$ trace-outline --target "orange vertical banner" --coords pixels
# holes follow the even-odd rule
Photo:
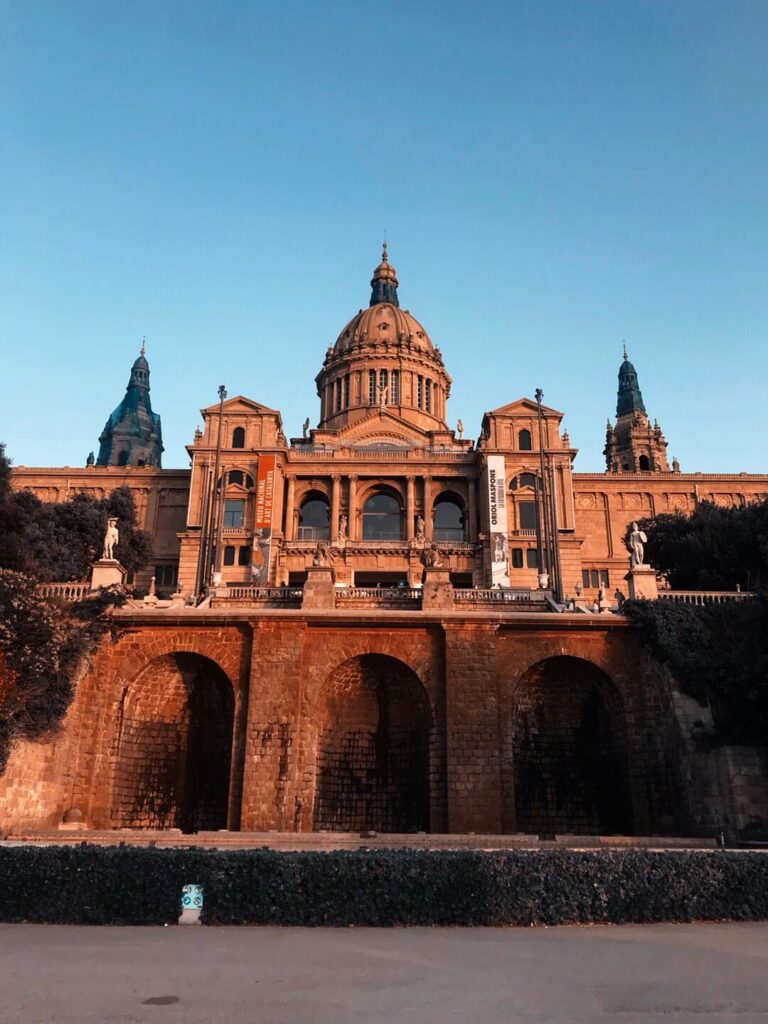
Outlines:
[[[259,457],[256,494],[256,505],[251,565],[252,582],[256,585],[263,586],[269,585],[272,527],[276,463],[276,455],[264,455]]]

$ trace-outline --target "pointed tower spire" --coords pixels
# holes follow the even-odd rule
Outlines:
[[[626,343],[624,343],[624,360],[620,367],[618,377],[619,382],[617,400],[617,417],[637,412],[646,413],[636,371],[634,367],[627,357]]]
[[[388,303],[399,308],[399,302],[397,293],[398,281],[395,269],[388,261],[388,247],[385,239],[383,246],[382,256],[380,264],[375,268],[371,282],[372,292],[369,305],[373,306],[382,303]]]
[[[147,339],[143,339],[140,353],[133,363],[125,394],[120,404],[113,412],[107,421],[99,439],[100,445],[97,465],[143,466],[148,465],[160,467],[163,448],[160,416],[152,411],[150,396],[150,377],[149,364],[145,355]]]

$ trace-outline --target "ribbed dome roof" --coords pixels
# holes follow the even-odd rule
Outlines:
[[[434,347],[424,327],[411,313],[387,302],[376,304],[358,312],[343,329],[334,346],[334,354],[339,355],[354,348],[386,345],[395,347],[400,343],[410,341],[411,349],[434,353]]]

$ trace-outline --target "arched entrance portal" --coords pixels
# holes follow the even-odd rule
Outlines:
[[[122,703],[118,734],[113,801],[113,822],[116,827],[145,828],[176,827],[188,832],[226,828],[232,744],[234,702],[232,688],[224,672],[211,660],[192,653],[175,653],[156,658],[129,687]]]
[[[557,656],[533,666],[518,683],[516,707],[513,714],[512,737],[516,831],[531,833],[630,834],[632,830],[631,800],[629,791],[623,709],[620,695],[608,676],[591,663],[575,657]]]
[[[317,770],[313,828],[340,831],[374,830],[384,832],[412,832],[429,830],[429,760],[430,718],[427,698],[421,683],[413,671],[393,657],[372,654],[356,657],[339,666],[327,679],[319,704]]]

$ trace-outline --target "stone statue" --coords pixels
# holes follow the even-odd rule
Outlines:
[[[437,568],[443,566],[443,561],[439,550],[436,544],[434,542],[431,546],[425,549],[421,556],[421,563],[427,568]]]
[[[425,536],[425,521],[422,516],[418,515],[416,521],[416,539],[423,540]]]
[[[389,390],[386,385],[380,384],[378,389],[379,391],[379,404],[382,408],[388,404],[388,394]]]
[[[679,460],[675,457],[673,457],[672,464],[672,469],[674,473],[680,473],[680,465]]]
[[[347,540],[348,518],[346,514],[342,514],[339,521],[339,529],[338,534],[339,540]]]
[[[462,419],[458,419],[457,424],[457,429],[459,436],[459,440],[463,440],[464,427]]]
[[[118,518],[109,518],[107,524],[107,528],[105,533],[102,558],[108,560],[114,560],[114,548],[119,544],[119,533],[117,527]]]
[[[95,464],[95,460],[94,451],[90,451],[87,457],[86,464],[87,467],[91,467]]]
[[[631,558],[631,568],[643,565],[644,557],[644,544],[647,543],[647,534],[643,531],[639,530],[637,522],[633,522],[628,545]]]
[[[327,548],[323,543],[319,542],[316,547],[313,558],[313,566],[318,567],[324,567],[328,565],[328,552]]]
[[[304,440],[307,440],[310,426],[310,420],[308,416],[304,422],[302,426],[302,435]]]

